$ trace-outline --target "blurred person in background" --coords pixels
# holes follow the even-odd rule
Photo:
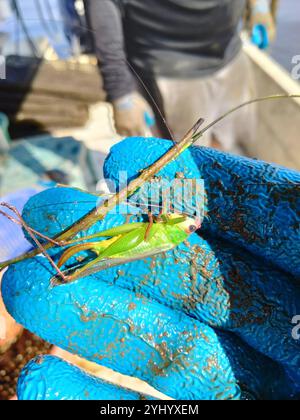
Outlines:
[[[0,0],[0,24],[10,17],[12,13],[10,5],[9,0]],[[4,45],[4,44],[7,38],[7,36],[6,32],[2,32],[0,27],[0,55],[3,49]]]
[[[247,5],[248,10],[250,26],[263,23],[267,28],[271,40],[275,34],[275,26],[272,18],[269,0],[147,0],[84,0],[87,18],[93,33],[95,47],[108,100],[113,104],[116,128],[119,134],[126,136],[144,135],[146,129],[145,112],[149,111],[149,103],[153,107],[161,136],[170,138],[170,133],[153,104],[153,100],[145,92],[138,80],[140,77],[163,114],[177,142],[200,116],[211,122],[230,108],[250,99],[255,95],[254,83],[250,64],[242,49],[240,37],[241,21]],[[248,108],[220,125],[210,134],[200,140],[202,144],[229,150],[241,139],[250,141],[255,123],[255,112]]]

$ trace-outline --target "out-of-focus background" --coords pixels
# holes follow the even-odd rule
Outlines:
[[[290,73],[293,69],[294,65],[292,62],[294,56],[299,54],[300,30],[299,20],[300,12],[300,3],[293,0],[284,0],[279,4],[277,18],[277,27],[278,33],[275,41],[270,50],[271,56]]]
[[[0,111],[9,117],[9,136],[14,139],[26,138],[26,154],[22,153],[22,162],[15,142],[10,143],[16,166],[14,171],[22,165],[20,175],[24,167],[33,166],[25,160],[32,158],[33,151],[29,151],[29,147],[35,147],[40,142],[44,158],[39,156],[38,162],[31,170],[40,170],[39,176],[51,168],[44,166],[43,160],[49,161],[48,156],[52,152],[59,161],[55,166],[60,166],[63,171],[67,170],[69,178],[82,186],[93,186],[96,178],[101,178],[101,164],[111,145],[120,138],[115,133],[112,117],[111,108],[105,101],[105,95],[93,52],[92,43],[92,33],[85,29],[88,27],[84,14],[84,3],[80,0],[69,2],[75,4],[77,16],[66,16],[61,9],[61,2],[57,0],[0,0],[0,48],[1,54]],[[258,96],[285,93],[299,93],[300,68],[300,55],[299,44],[300,36],[300,4],[292,0],[279,1],[276,12],[277,28],[277,36],[274,43],[265,51],[258,50],[244,35],[244,49],[253,63]],[[297,136],[299,129],[299,100],[264,103],[258,107],[258,132],[253,142],[244,145],[238,152],[300,170],[299,142]],[[74,153],[74,162],[85,162],[84,175],[80,175],[83,179],[79,181],[75,163],[72,167],[65,161],[59,160],[71,152]],[[0,181],[0,191],[2,195],[11,191],[11,186]],[[42,133],[48,133],[55,139],[49,142],[47,136],[31,138]],[[62,139],[57,142],[57,137],[67,137],[66,142]],[[5,117],[2,117],[2,127],[6,126]],[[23,186],[21,174],[19,186]],[[55,143],[61,151],[55,150]],[[50,143],[54,150],[49,150]],[[84,154],[89,159],[82,159]]]
[[[92,164],[96,158],[96,174],[91,174],[99,179],[101,175],[97,160],[104,157],[113,141],[119,139],[115,135],[110,107],[105,103],[105,94],[101,87],[101,81],[92,48],[92,35],[87,29],[83,1],[75,1],[76,10],[78,14],[76,18],[62,13],[61,4],[58,0],[0,0],[0,46],[1,56],[0,111],[10,118],[9,134],[14,140],[46,132],[56,138],[62,136],[73,137],[74,147],[69,146],[73,143],[69,139],[66,148],[72,150],[79,161],[83,153],[91,156]],[[299,55],[300,25],[299,26],[300,4],[292,0],[280,1],[276,14],[277,24],[277,38],[268,50],[263,52],[244,39],[244,47],[254,65],[258,95],[278,93],[299,93],[299,72],[297,65],[300,61]],[[247,154],[296,169],[300,168],[300,156],[297,135],[297,113],[300,101],[295,100],[288,102],[263,104],[259,108],[259,132],[254,143],[243,145],[243,151]],[[47,137],[34,139],[43,143],[44,157],[49,153]],[[0,180],[0,190],[2,194],[10,191],[11,186],[2,185]],[[69,176],[77,177],[75,167],[71,172],[68,165]],[[98,157],[88,151],[96,149],[99,153]],[[62,139],[57,146],[64,148]],[[27,164],[23,153],[23,166]],[[59,156],[70,152],[65,150]],[[46,169],[41,162],[40,169]],[[86,177],[90,176],[88,167]],[[2,128],[5,124],[2,117]],[[57,149],[53,153],[58,156]]]
[[[107,101],[93,48],[92,34],[88,29],[83,0],[69,1],[76,7],[62,11],[62,0],[0,0],[0,193],[1,201],[8,201],[21,210],[27,199],[38,191],[60,183],[91,190],[106,188],[102,182],[102,164],[112,145],[121,140],[114,127],[113,108]],[[259,49],[251,40],[251,36],[244,30],[242,34],[243,48],[253,67],[257,96],[277,94],[300,94],[300,2],[295,0],[283,0],[275,3],[274,18],[277,23],[277,35],[275,41],[266,49]],[[300,99],[266,102],[257,106],[257,125],[252,142],[242,141],[233,152],[275,163],[293,169],[300,170]],[[9,318],[0,302],[0,399],[8,399],[14,395],[16,381],[20,368],[36,353],[49,351],[51,346],[25,332]],[[23,240],[19,228],[0,215],[0,262],[12,257],[29,248],[27,242]],[[112,380],[114,373],[90,365],[90,370]],[[149,122],[145,135],[152,135],[152,126]],[[86,363],[75,359],[79,364]]]

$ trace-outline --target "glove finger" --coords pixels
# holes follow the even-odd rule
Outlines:
[[[144,395],[109,383],[88,374],[79,368],[53,356],[39,356],[27,364],[21,373],[18,381],[17,394],[19,400],[139,400],[154,399]]]
[[[262,353],[281,363],[295,373],[296,384],[300,377],[300,361],[299,342],[295,341],[292,333],[293,327],[292,320],[300,311],[300,296],[299,287],[295,285],[293,277],[288,275],[262,260],[258,259],[240,248],[222,240],[194,235],[190,239],[190,246],[182,245],[173,252],[97,273],[95,277],[102,281],[113,280],[120,287],[138,292],[170,307],[181,311],[211,326],[235,332],[249,344]],[[39,202],[46,202],[49,198],[54,197],[55,206],[49,205],[50,212],[57,211],[50,227],[56,234],[61,227],[66,228],[65,221],[69,225],[73,216],[72,222],[89,210],[89,196],[75,190],[59,189],[42,193],[28,204],[28,216],[40,226],[49,221],[47,214],[41,219]],[[123,215],[110,215],[103,221],[89,230],[91,234],[124,222]],[[73,202],[69,207],[63,207],[56,203]],[[87,207],[81,205],[85,198],[88,203]]]
[[[167,165],[159,174],[164,180],[174,180],[176,173],[183,173],[186,178],[203,179],[206,199],[206,204],[203,228],[214,236],[218,235],[270,261],[275,265],[287,271],[300,278],[300,264],[299,220],[298,211],[300,204],[300,173],[263,162],[222,153],[212,149],[195,147],[185,152],[174,161]],[[132,138],[127,139],[113,147],[104,167],[105,177],[113,181],[118,185],[120,172],[127,171],[129,181],[137,177],[141,170],[153,163],[173,145],[170,141],[158,139]]]
[[[5,274],[2,286],[2,293],[7,309],[16,320],[38,335],[62,348],[113,369],[123,374],[137,377],[145,381],[164,394],[176,399],[235,399],[242,398],[244,394],[260,395],[265,387],[265,377],[278,386],[277,390],[287,389],[282,384],[283,378],[280,368],[267,359],[249,349],[242,350],[234,344],[228,344],[228,336],[224,346],[224,338],[216,334],[213,329],[186,315],[132,292],[120,288],[112,283],[107,285],[92,275],[73,284],[51,287],[51,266],[41,257],[12,266]],[[248,380],[244,386],[246,376]]]

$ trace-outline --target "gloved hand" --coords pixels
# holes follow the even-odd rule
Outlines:
[[[134,92],[116,100],[112,103],[114,112],[114,116],[116,128],[117,133],[123,136],[144,136],[146,132],[147,128],[145,117],[145,112],[152,116],[153,114],[151,108],[145,99],[138,93]]]
[[[275,40],[276,34],[276,25],[273,17],[271,11],[270,4],[270,0],[250,0],[250,10],[249,25],[251,30],[257,25],[262,25],[266,27],[268,33],[269,41],[271,42]]]
[[[3,297],[8,310],[19,323],[54,344],[119,372],[145,380],[159,391],[175,399],[229,399],[252,398],[274,399],[295,398],[300,393],[300,341],[295,340],[293,319],[300,311],[299,185],[299,173],[252,160],[229,155],[207,148],[191,148],[164,168],[159,175],[171,181],[179,171],[187,178],[202,178],[205,186],[205,214],[201,231],[192,235],[189,242],[168,253],[99,272],[68,285],[52,286],[50,280],[55,273],[46,259],[40,256],[11,267],[5,274],[2,286]],[[140,399],[141,395],[103,382],[58,359],[47,356],[30,362],[19,379],[18,394],[20,399]],[[30,200],[24,210],[24,216],[28,224],[53,237],[83,216],[96,205],[96,198],[77,190],[57,188],[43,192]],[[170,146],[170,142],[156,139],[130,138],[114,146],[105,164],[105,177],[118,182],[118,172],[127,170],[129,179],[137,176],[141,169],[156,161]],[[123,223],[125,217],[113,211],[84,234],[89,234]],[[56,261],[61,252],[54,248],[51,254]]]

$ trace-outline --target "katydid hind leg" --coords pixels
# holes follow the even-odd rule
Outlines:
[[[96,243],[88,242],[90,243],[76,245],[76,246],[71,247],[64,252],[61,257],[57,265],[60,268],[71,258],[77,254],[84,251],[89,251],[89,250],[93,251],[98,244]]]
[[[58,263],[58,267],[61,268],[69,259],[83,251],[91,251],[99,255],[98,256],[97,259],[90,263],[94,264],[96,260],[98,261],[98,257],[101,259],[112,257],[119,253],[128,251],[132,249],[143,241],[145,233],[145,225],[143,224],[141,228],[129,232],[125,235],[118,238],[113,238],[106,241],[96,242],[90,242],[83,244],[76,245],[70,248],[64,252],[60,259]]]
[[[95,266],[95,269],[99,264],[105,262],[106,259],[113,259],[113,257],[119,254],[127,252],[133,249],[143,242],[145,237],[146,227],[147,225],[143,224],[143,227],[130,232],[123,236],[122,236],[105,249],[97,258],[87,264],[83,267],[76,270],[74,274],[68,277],[68,282],[73,281],[84,276],[90,274]],[[126,258],[124,256],[124,262],[126,262]]]

